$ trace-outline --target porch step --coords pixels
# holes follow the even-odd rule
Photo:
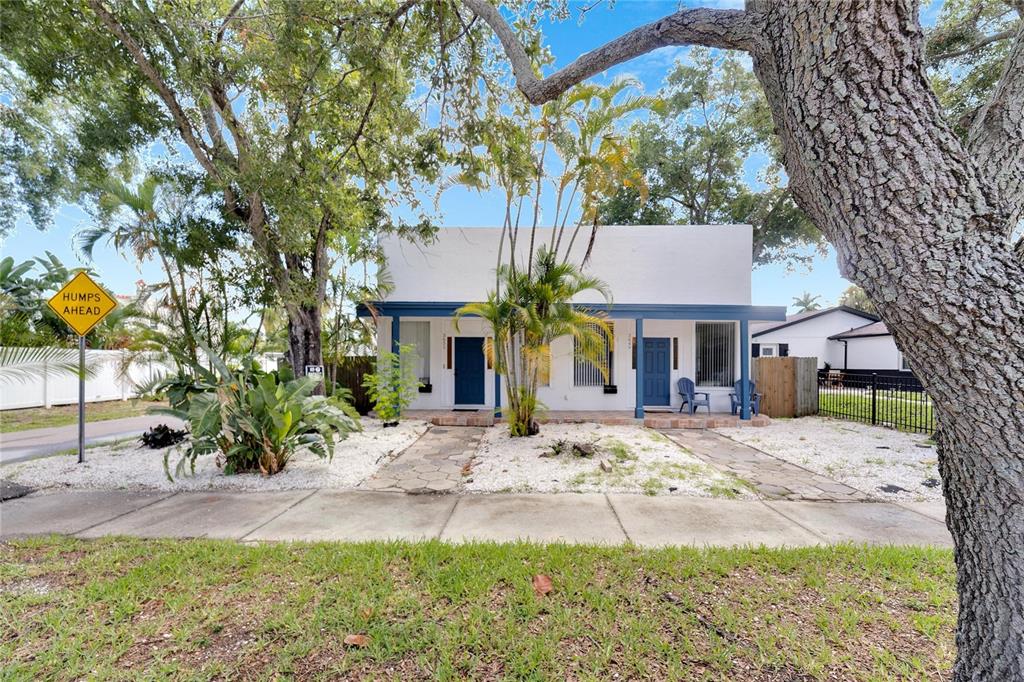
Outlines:
[[[451,413],[431,416],[429,420],[431,424],[436,426],[457,427],[489,427],[494,425],[495,419],[492,414],[480,413]]]
[[[644,426],[654,429],[688,429],[727,428],[747,426],[761,427],[771,424],[771,419],[765,415],[753,415],[750,420],[741,420],[739,416],[729,415],[691,416],[687,415],[679,416],[667,416],[660,414],[656,415],[646,415],[644,419]]]

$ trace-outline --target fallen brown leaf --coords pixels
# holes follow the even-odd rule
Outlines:
[[[344,639],[344,644],[349,646],[364,647],[369,644],[369,637],[362,634],[347,634]]]
[[[532,580],[532,584],[536,597],[542,597],[549,593],[553,590],[553,584],[551,578],[542,574],[536,574]]]
[[[372,617],[374,612],[372,607],[365,607],[360,611],[360,615],[365,619],[368,619]]]

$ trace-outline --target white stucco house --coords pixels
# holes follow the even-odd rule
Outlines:
[[[608,349],[609,378],[576,356],[572,337],[557,339],[551,346],[550,376],[537,395],[549,411],[630,411],[641,418],[646,410],[675,410],[681,406],[675,383],[681,377],[693,378],[700,390],[709,392],[713,411],[728,412],[734,382],[749,375],[749,326],[752,321],[783,321],[784,307],[751,305],[751,227],[736,226],[629,226],[601,227],[586,271],[606,282],[614,299],[609,306],[597,292],[588,292],[575,303],[605,312],[614,331]],[[483,320],[465,317],[456,329],[452,313],[467,302],[483,300],[494,287],[500,228],[444,228],[428,246],[388,237],[382,244],[393,286],[388,298],[360,308],[359,315],[377,315],[377,343],[380,350],[395,349],[399,343],[415,345],[419,356],[419,375],[424,384],[411,408],[428,410],[501,408],[501,379],[487,363],[481,348],[491,331]],[[543,228],[536,235],[539,244],[549,242],[552,230]],[[572,258],[579,263],[587,245],[577,243]],[[529,232],[518,241],[524,253]]]
[[[755,323],[751,325],[752,353],[753,357],[791,356],[817,357],[819,370],[827,364],[833,369],[850,371],[883,373],[910,372],[890,332],[877,316],[848,306],[837,306],[825,309],[790,315],[782,322]]]

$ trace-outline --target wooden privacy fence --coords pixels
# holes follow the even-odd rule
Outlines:
[[[360,414],[367,414],[373,407],[366,390],[362,384],[363,378],[366,374],[372,374],[375,369],[376,357],[356,357],[350,356],[342,358],[340,362],[325,362],[325,375],[327,380],[333,380],[336,384],[352,390],[353,396],[353,404]]]
[[[759,357],[752,360],[752,378],[756,383],[757,391],[762,394],[760,409],[762,413],[772,417],[797,417],[818,413],[818,396],[817,357]]]

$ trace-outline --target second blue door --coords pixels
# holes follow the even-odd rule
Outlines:
[[[454,342],[454,377],[455,389],[454,404],[459,405],[483,405],[485,398],[485,360],[483,352],[483,337],[455,337]]]
[[[643,405],[670,405],[670,338],[652,338],[644,337]]]

